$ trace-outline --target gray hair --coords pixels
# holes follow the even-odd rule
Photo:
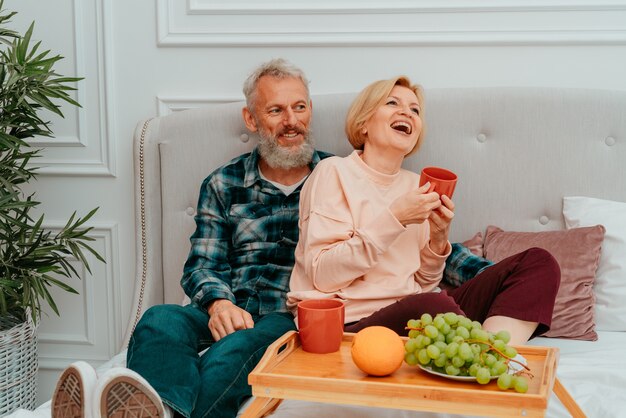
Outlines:
[[[292,78],[297,78],[301,80],[306,89],[308,100],[309,96],[309,82],[301,69],[281,58],[276,58],[262,64],[253,71],[244,82],[243,90],[246,100],[247,107],[252,114],[255,114],[255,104],[256,100],[258,83],[261,77],[268,76],[279,79]]]

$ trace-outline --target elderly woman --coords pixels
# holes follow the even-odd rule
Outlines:
[[[355,332],[367,326],[384,325],[404,336],[407,320],[420,317],[422,313],[456,312],[483,323],[485,329],[495,332],[505,329],[511,333],[511,344],[521,344],[549,329],[556,295],[560,280],[560,269],[553,257],[544,250],[534,248],[513,256],[483,270],[477,276],[455,289],[440,291],[439,286],[447,258],[451,251],[448,235],[455,205],[448,196],[430,192],[428,183],[419,188],[419,175],[401,168],[404,158],[417,151],[423,140],[423,120],[424,102],[421,88],[412,84],[406,76],[373,82],[357,96],[349,110],[346,122],[346,134],[355,151],[345,158],[331,157],[318,164],[302,190],[300,204],[300,238],[295,252],[296,262],[291,277],[288,305],[294,312],[298,302],[307,299],[332,298],[345,302],[345,331]]]

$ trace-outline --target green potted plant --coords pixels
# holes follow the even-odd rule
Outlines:
[[[24,193],[23,187],[36,178],[38,168],[31,163],[38,157],[41,150],[30,146],[28,139],[38,136],[53,137],[49,122],[44,119],[47,110],[63,117],[59,102],[81,106],[69,96],[79,78],[61,76],[54,71],[54,65],[63,57],[39,50],[41,42],[31,43],[34,22],[23,36],[5,26],[16,12],[5,12],[3,6],[4,1],[0,0],[0,349],[3,353],[0,363],[0,369],[8,372],[0,374],[0,417],[19,407],[33,407],[37,376],[36,327],[44,305],[48,305],[58,316],[59,312],[49,289],[55,286],[69,292],[77,293],[65,280],[78,275],[73,263],[75,259],[90,272],[86,253],[92,253],[99,261],[105,261],[88,243],[94,240],[88,234],[91,229],[83,226],[95,214],[96,208],[82,218],[73,213],[61,231],[53,232],[43,228],[44,215],[33,215],[39,203],[33,194]],[[29,360],[13,358],[11,354],[31,356]],[[21,393],[32,390],[32,394]],[[16,405],[12,401],[23,402]]]

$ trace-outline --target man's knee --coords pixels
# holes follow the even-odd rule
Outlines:
[[[192,314],[189,309],[179,305],[169,304],[163,305],[156,305],[148,309],[143,315],[137,325],[134,334],[140,334],[145,332],[153,335],[158,334],[162,336],[169,335],[178,335],[193,328],[193,323]]]
[[[276,313],[271,313],[259,320],[255,327],[250,330],[256,337],[262,340],[275,340],[277,339],[287,332],[292,330],[296,330],[294,319],[290,314]]]
[[[146,310],[139,321],[138,326],[154,325],[157,324],[157,325],[167,323],[171,319],[177,318],[180,314],[180,310],[182,307],[178,305],[155,305]]]
[[[226,337],[228,344],[232,347],[240,347],[245,351],[251,350],[254,351],[260,348],[264,348],[268,346],[287,332],[296,329],[294,321],[292,316],[283,314],[272,313],[258,321],[253,328],[240,330]]]

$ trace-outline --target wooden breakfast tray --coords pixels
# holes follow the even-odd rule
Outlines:
[[[345,332],[340,351],[328,354],[314,354],[303,351],[296,331],[289,331],[269,347],[260,362],[250,374],[248,379],[255,399],[243,413],[242,418],[261,417],[270,414],[284,398],[329,403],[363,405],[379,407],[472,415],[508,417],[544,417],[552,389],[574,418],[586,416],[555,377],[558,358],[558,349],[549,347],[525,346],[516,347],[520,354],[526,358],[533,377],[529,382],[528,392],[523,394],[499,390],[494,381],[486,385],[480,385],[474,382],[460,382],[432,375],[405,363],[392,375],[384,377],[374,377],[366,375],[355,366],[351,358],[350,348],[354,334]]]

